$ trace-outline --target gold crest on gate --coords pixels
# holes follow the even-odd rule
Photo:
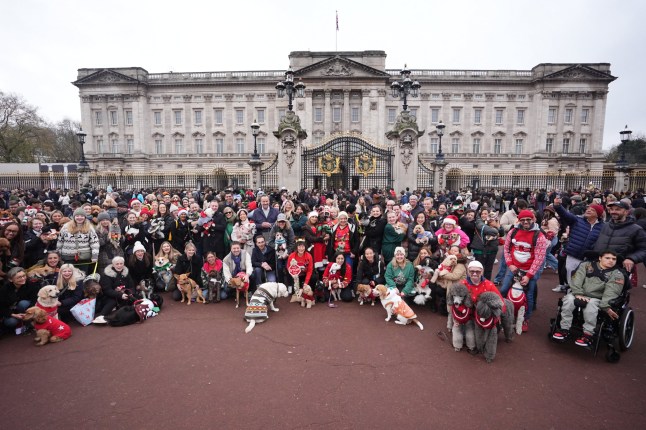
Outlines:
[[[355,171],[360,174],[364,175],[365,178],[370,174],[374,173],[376,170],[376,157],[372,157],[372,160],[369,155],[363,152],[359,157],[355,158]]]
[[[330,153],[326,153],[321,157],[319,157],[319,169],[321,173],[326,174],[329,178],[333,174],[340,173],[340,156],[335,156]]]

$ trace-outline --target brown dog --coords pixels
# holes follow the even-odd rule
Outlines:
[[[190,305],[192,300],[193,292],[195,290],[197,294],[196,302],[200,303],[200,299],[203,304],[206,304],[206,299],[204,298],[201,290],[194,280],[190,279],[188,274],[181,274],[179,275],[175,274],[174,276],[176,280],[177,286],[181,293],[182,297],[181,302],[187,301],[187,305]]]
[[[58,288],[54,285],[47,285],[42,287],[39,291],[37,295],[37,302],[36,306],[45,311],[47,315],[53,318],[58,318],[58,308],[61,304],[58,299],[59,293]]]
[[[376,301],[377,295],[373,291],[369,284],[357,284],[357,288],[359,304],[362,305],[365,303],[370,302],[373,307]]]
[[[23,317],[23,321],[33,321],[34,328],[36,329],[36,336],[34,340],[37,346],[41,346],[50,343],[54,343],[63,341],[71,336],[71,330],[69,326],[63,322],[55,318],[48,316],[46,312],[35,306],[28,309],[27,310]]]
[[[248,291],[249,287],[248,283],[243,278],[239,276],[235,276],[230,279],[229,284],[230,288],[235,288],[236,292],[236,308],[238,308],[240,299],[240,293],[243,292],[245,300],[245,305],[249,307],[248,295]]]

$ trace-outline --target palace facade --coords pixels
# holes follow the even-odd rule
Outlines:
[[[387,69],[385,51],[353,52],[292,52],[288,58],[296,80],[305,84],[304,98],[293,99],[293,111],[288,111],[288,99],[277,97],[276,83],[285,79],[284,70],[150,73],[142,68],[79,69],[75,84],[80,90],[82,128],[87,134],[85,153],[95,176],[131,184],[139,176],[148,177],[152,185],[164,185],[161,175],[180,175],[187,186],[225,184],[257,187],[261,186],[366,188],[371,186],[403,188],[443,188],[449,186],[525,186],[526,179],[541,180],[531,186],[584,185],[603,174],[602,143],[608,87],[614,79],[608,63],[568,64],[539,64],[529,70],[447,70],[411,68],[411,78],[420,83],[419,97],[407,97],[408,111],[402,113],[402,100],[391,93],[391,83],[401,80],[400,69]],[[250,125],[256,120],[260,127],[255,143],[262,163],[248,163],[255,147]],[[437,124],[444,124],[443,136],[438,135]],[[441,147],[444,157],[436,157]]]

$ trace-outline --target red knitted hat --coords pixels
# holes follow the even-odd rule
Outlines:
[[[530,218],[535,219],[535,216],[533,212],[529,210],[525,209],[526,210],[523,210],[519,213],[518,218],[519,220],[525,218]]]

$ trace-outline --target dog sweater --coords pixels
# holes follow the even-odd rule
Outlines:
[[[56,336],[63,339],[68,339],[71,335],[71,328],[65,323],[57,319],[48,316],[46,322],[41,324],[34,323],[34,327],[36,330],[40,330],[44,329],[50,332],[52,336]]]
[[[507,299],[509,299],[513,305],[514,309],[514,316],[516,317],[518,314],[518,312],[521,307],[525,307],[527,310],[527,297],[523,290],[523,292],[520,296],[516,297],[513,297],[512,292],[514,288],[514,286],[512,286],[508,291],[507,295]]]
[[[46,312],[48,316],[53,318],[57,316],[58,312],[58,306],[52,306],[46,307],[39,303],[35,305]]]

